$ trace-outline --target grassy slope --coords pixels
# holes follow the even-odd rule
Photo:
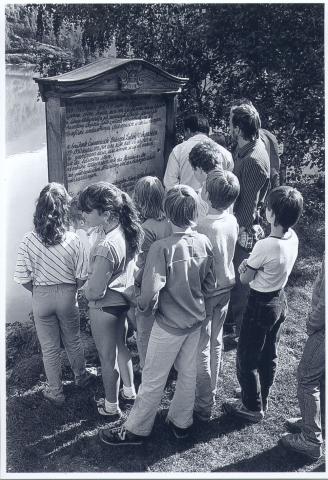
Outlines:
[[[324,471],[324,460],[311,465],[301,456],[285,452],[277,443],[284,431],[284,418],[298,414],[295,373],[305,340],[305,314],[308,309],[314,277],[319,266],[324,246],[324,232],[322,220],[298,228],[301,241],[300,255],[289,282],[287,290],[290,312],[283,331],[280,347],[280,361],[267,415],[261,424],[245,425],[221,414],[221,402],[230,397],[237,382],[235,371],[235,349],[223,353],[223,373],[220,379],[214,418],[209,425],[194,425],[194,436],[186,442],[176,443],[160,420],[156,421],[151,440],[146,446],[136,449],[131,448],[117,449],[99,443],[97,430],[106,425],[106,419],[99,418],[93,407],[94,388],[86,392],[77,392],[69,380],[66,386],[67,406],[62,410],[51,407],[42,399],[40,391],[41,384],[38,380],[15,383],[9,384],[7,405],[8,411],[7,438],[8,471],[13,472],[210,472],[297,472]],[[167,408],[175,380],[170,380],[161,408]],[[96,388],[98,397],[101,392],[101,380],[97,379]],[[70,379],[70,373],[66,371],[66,379]]]

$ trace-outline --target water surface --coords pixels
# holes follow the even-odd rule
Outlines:
[[[18,247],[24,233],[32,229],[32,222],[36,199],[43,186],[48,182],[47,169],[45,112],[45,104],[38,97],[38,87],[32,78],[35,74],[32,67],[12,66],[6,66],[6,157],[5,162],[6,196],[6,302],[6,322],[18,321],[23,322],[28,320],[28,315],[31,310],[31,294],[13,281],[14,272]]]

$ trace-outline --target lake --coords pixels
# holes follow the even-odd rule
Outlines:
[[[6,159],[5,163],[6,187],[6,277],[6,321],[10,323],[17,321],[24,322],[28,320],[28,315],[31,310],[31,294],[13,281],[18,247],[24,233],[32,229],[33,215],[35,207],[35,202],[43,186],[48,183],[46,141],[45,104],[38,97],[38,87],[32,77],[36,75],[32,67],[6,65]]]

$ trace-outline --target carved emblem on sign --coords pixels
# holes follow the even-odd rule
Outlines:
[[[134,91],[140,88],[140,87],[143,82],[141,75],[142,65],[132,65],[126,67],[119,75],[121,87],[121,91]]]

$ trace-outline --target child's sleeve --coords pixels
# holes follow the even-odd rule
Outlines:
[[[263,265],[265,261],[266,257],[266,248],[268,248],[268,246],[263,240],[259,240],[254,246],[252,251],[250,255],[247,260],[247,267],[253,270],[259,270]]]
[[[14,281],[19,284],[26,284],[32,281],[33,277],[32,268],[27,249],[27,240],[28,239],[24,238],[19,247],[18,252],[15,271],[14,276]]]
[[[153,243],[149,250],[143,275],[141,289],[141,294],[137,299],[138,310],[145,313],[152,309],[152,300],[166,284],[166,269],[165,252],[161,243],[157,241]]]
[[[138,269],[136,272],[135,277],[135,282],[137,285],[141,285],[145,265],[148,253],[151,246],[156,240],[156,237],[154,233],[149,228],[145,227],[143,227],[144,233],[144,238],[140,253],[139,254],[137,258],[136,265]]]
[[[88,277],[88,257],[87,250],[84,244],[79,237],[77,237],[76,242],[76,251],[75,274],[75,278],[82,280],[86,280]]]
[[[212,255],[210,258],[209,256],[209,267],[202,286],[204,295],[206,297],[211,296],[215,290],[217,286],[215,270],[214,259]]]
[[[84,290],[87,300],[98,300],[104,297],[106,293],[108,285],[113,275],[115,262],[114,251],[110,248],[100,243],[95,249],[94,253],[95,259],[93,264],[92,273],[90,274]]]

